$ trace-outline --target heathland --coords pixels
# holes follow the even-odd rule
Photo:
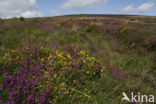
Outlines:
[[[26,18],[0,19],[0,103],[9,104],[122,104],[121,100],[123,96],[122,91],[129,95],[131,92],[140,93],[143,95],[154,95],[156,98],[156,17],[148,16],[105,15],[71,15],[69,16],[50,17],[40,18]]]

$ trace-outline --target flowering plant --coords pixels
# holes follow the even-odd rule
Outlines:
[[[0,92],[7,97],[3,98],[5,99],[1,99],[1,102],[9,104],[35,104],[33,103],[44,104],[60,102],[67,100],[73,99],[76,95],[76,98],[90,98],[92,94],[90,89],[83,87],[90,83],[94,82],[98,79],[104,74],[103,66],[96,61],[94,57],[89,57],[88,53],[79,49],[76,49],[70,46],[62,48],[62,49],[54,47],[50,48],[37,47],[33,47],[29,46],[31,47],[21,49],[20,51],[12,50],[7,53],[2,59],[1,65],[2,71],[1,75],[4,76],[2,81],[1,86]]]

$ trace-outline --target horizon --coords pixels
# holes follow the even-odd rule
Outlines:
[[[7,19],[20,18],[21,17],[29,19],[34,18],[49,18],[52,17],[50,18],[60,17],[73,16],[126,16],[124,17],[129,16],[134,16],[138,17],[136,16],[140,17],[138,16],[149,17],[156,17],[156,16],[150,15],[144,15],[130,14],[64,14],[66,15],[62,15],[50,16],[45,16],[39,17],[41,16],[37,17],[27,17],[19,16],[15,17],[1,18],[0,16],[0,19]]]

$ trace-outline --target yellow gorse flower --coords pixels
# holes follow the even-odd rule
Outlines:
[[[88,74],[91,72],[87,71],[85,72]]]
[[[59,86],[64,87],[67,85],[64,83],[65,82],[61,83],[61,85]]]
[[[75,88],[72,88],[72,91],[75,91]]]
[[[12,50],[10,51],[14,53],[15,51],[16,50]]]
[[[71,57],[69,53],[67,56],[70,60],[71,58]]]
[[[44,62],[44,58],[41,58],[41,61]]]
[[[69,91],[65,91],[64,94],[69,94]]]
[[[85,57],[86,52],[84,51],[80,51],[79,53],[80,55],[84,55]]]
[[[52,57],[51,53],[48,58],[49,59],[53,58]]]
[[[57,74],[54,74],[54,78],[58,77],[57,76]]]

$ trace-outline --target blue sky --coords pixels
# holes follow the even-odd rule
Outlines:
[[[17,17],[21,16],[26,17],[53,16],[59,15],[74,14],[130,14],[145,15],[149,15],[156,16],[156,1],[154,0],[0,0],[0,17],[5,18],[13,17]]]
[[[93,14],[132,14],[149,15],[156,15],[156,8],[154,0],[108,0],[106,3],[100,4],[96,7],[96,6],[92,8],[85,8],[82,10],[65,10],[59,7],[64,3],[68,1],[69,0],[59,0],[55,1],[49,0],[39,0],[37,1],[39,8],[37,9],[46,15],[49,15],[50,13],[49,9],[50,10],[53,10],[57,12],[55,13],[66,14],[82,14],[86,13]],[[127,6],[132,5],[133,5],[135,9],[136,8],[143,4],[144,3],[154,3],[154,7],[153,5],[150,10],[143,12],[121,12],[121,10]]]

